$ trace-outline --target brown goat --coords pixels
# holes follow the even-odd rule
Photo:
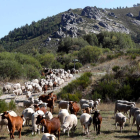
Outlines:
[[[50,134],[54,133],[56,136],[56,132],[58,132],[58,140],[59,140],[60,134],[60,121],[58,117],[55,117],[50,120],[44,119],[43,116],[39,115],[38,115],[37,119],[36,124],[43,124],[41,125],[45,127],[45,129],[44,133],[50,133]]]
[[[79,110],[80,109],[77,103],[75,102],[70,101],[69,104],[69,109],[71,113],[72,114],[78,115],[77,114],[77,113]]]
[[[2,119],[5,119],[5,117],[8,121],[8,126],[10,133],[10,138],[12,139],[13,138],[14,140],[14,134],[15,130],[18,130],[19,134],[19,139],[21,137],[21,133],[23,122],[23,115],[21,116],[14,117],[9,114],[8,112],[4,112],[2,116]]]
[[[83,114],[84,113],[86,113],[90,114],[91,112],[91,108],[87,107],[88,108],[82,109]]]
[[[54,103],[57,99],[57,96],[52,94],[54,93],[52,92],[47,95],[41,95],[39,98],[39,100],[43,100],[41,101],[48,103],[47,106],[48,107],[50,108],[50,112],[52,113],[54,107]]]
[[[34,111],[36,112],[38,110],[42,110],[44,113],[44,115],[47,111],[46,107],[40,107],[36,104],[34,104]]]

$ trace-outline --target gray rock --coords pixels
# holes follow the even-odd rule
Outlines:
[[[95,25],[92,27],[96,30],[99,30],[101,28],[97,25]]]
[[[78,15],[73,13],[74,12],[70,12],[68,13],[64,13],[61,18],[61,23],[64,27],[65,26],[68,24],[78,24],[84,22],[84,20],[82,19],[83,18]]]
[[[81,15],[84,16],[85,16],[92,19],[93,17],[93,19],[100,20],[102,18],[103,14],[102,11],[101,13],[99,9],[95,7],[91,7],[87,6],[88,7],[85,7],[82,11]]]
[[[108,15],[112,17],[117,18],[117,16],[113,13],[108,13]]]
[[[131,13],[127,13],[126,16],[131,17],[133,17],[133,14]]]
[[[133,22],[131,23],[138,25],[140,25],[140,21],[138,20],[134,20],[136,19],[130,21]]]
[[[59,30],[60,31],[55,32],[55,33],[54,37],[57,38],[65,38],[66,36],[66,34],[62,31],[61,26]]]

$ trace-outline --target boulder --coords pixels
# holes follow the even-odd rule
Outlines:
[[[131,13],[127,13],[126,16],[131,17],[133,17],[133,14]]]
[[[117,18],[117,16],[113,13],[112,12],[107,14],[112,17]]]

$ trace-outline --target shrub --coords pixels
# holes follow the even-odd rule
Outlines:
[[[75,101],[79,101],[79,98],[80,100],[82,96],[80,91],[81,91],[87,87],[91,82],[91,78],[89,78],[93,75],[89,72],[85,72],[87,73],[84,73],[81,77],[76,79],[77,80],[74,80],[66,86],[57,94],[59,96],[57,97],[65,100],[69,100],[71,99]]]
[[[82,97],[82,94],[79,92],[74,93],[76,94],[70,94],[69,92],[68,97],[70,101],[74,101],[79,102]]]
[[[75,69],[78,69],[82,67],[82,64],[78,62],[76,62],[75,65]],[[68,66],[68,69],[70,69],[74,68],[74,63],[70,62]]]
[[[19,63],[23,65],[26,64],[32,65],[37,68],[40,69],[41,69],[41,66],[38,60],[31,56],[22,54],[21,53],[17,53],[15,56],[15,60]]]
[[[0,100],[0,112],[3,112],[8,110],[8,104],[4,101],[6,100]]]
[[[37,68],[36,68],[32,65],[25,64],[23,67],[24,68],[23,73],[23,77],[32,79],[36,78],[39,78],[40,76],[40,74]]]
[[[20,78],[20,77],[22,74],[22,66],[17,62],[13,60],[14,61],[10,60],[12,61],[8,60],[1,60],[0,63],[0,77],[6,78],[9,77],[9,79]]]
[[[15,104],[14,100],[12,100],[10,101],[8,106],[10,107],[8,107],[10,111],[11,110],[12,110],[16,108],[16,104]]]
[[[96,92],[98,91],[94,92],[93,96],[92,94],[92,99],[95,100],[100,99],[98,98],[102,99],[102,96],[101,95]]]
[[[51,66],[53,70],[54,69],[63,68],[65,67],[60,63],[57,61],[55,59]]]
[[[51,53],[45,53],[47,54],[38,55],[37,58],[41,64],[42,65],[45,67],[49,68],[50,66],[51,68],[52,63],[53,63],[55,58],[53,54]]]
[[[131,59],[134,59],[132,60],[136,59],[136,54],[132,54],[131,57]]]
[[[80,62],[82,62],[82,64],[91,63],[95,63],[98,59],[99,57],[102,53],[102,49],[94,46],[95,47],[91,46],[87,46],[83,48],[79,51],[78,56],[78,60],[79,58]]]
[[[121,68],[119,66],[115,66],[111,69],[115,72],[116,72]]]

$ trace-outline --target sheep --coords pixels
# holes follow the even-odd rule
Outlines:
[[[38,99],[34,99],[34,104],[39,104],[44,103],[42,101],[37,98]]]
[[[70,115],[69,114],[67,109],[61,109],[58,114],[58,116],[60,120],[60,121],[62,125],[64,121],[66,116]]]
[[[135,106],[136,106],[135,102],[131,102],[124,100],[118,100],[117,99],[116,104],[119,103],[130,105],[133,104]]]
[[[136,110],[134,113],[133,122],[131,128],[131,132],[132,130],[132,128],[135,122],[137,117],[140,113],[140,110]]]
[[[47,104],[49,104],[41,101],[38,103],[38,107],[42,108],[40,107],[46,107],[47,110]],[[34,104],[35,104],[35,103],[34,102]]]
[[[21,89],[17,89],[12,92],[16,95],[15,97],[16,99],[17,95],[22,95],[20,94],[24,95],[23,94]]]
[[[24,94],[25,91],[25,86],[21,86],[21,89]]]
[[[52,91],[53,88],[53,82],[51,81],[49,81],[48,86]]]
[[[93,100],[81,99],[80,101],[80,105],[81,109],[85,109],[86,107],[90,107],[91,108],[91,112],[94,107],[94,101]],[[84,105],[83,106],[83,104],[84,104]],[[84,106],[85,106],[85,107],[84,108]]]
[[[3,125],[7,125],[7,129],[9,132],[8,125],[8,120],[6,119],[2,119],[2,117],[3,113],[0,113],[0,120],[1,130],[3,127]],[[11,110],[6,112],[9,112],[10,115],[16,117],[17,115],[14,111]]]
[[[80,106],[82,109],[82,106],[85,102],[85,104],[89,104],[89,100],[85,99],[81,99],[80,102]]]
[[[63,124],[62,125],[63,132],[65,133],[66,129],[68,132],[68,137],[69,135],[69,131],[71,130],[72,132],[72,129],[75,131],[77,124],[78,120],[77,122],[77,118],[76,115],[72,114],[71,114],[67,116],[66,116]]]
[[[13,87],[9,84],[5,85],[5,83],[3,87],[3,92],[7,92],[8,90],[8,94],[12,88]]]
[[[49,111],[48,110],[45,114],[45,118],[48,120],[51,120],[53,117],[52,113]]]
[[[38,79],[34,79],[30,82],[35,83],[37,83],[38,85],[39,81]]]
[[[69,101],[67,101],[61,100],[59,103],[59,110],[60,108],[63,109],[67,109],[68,111],[69,107]]]
[[[42,87],[38,84],[39,85],[36,84],[34,88],[34,91],[37,92],[42,92]]]
[[[24,107],[28,107],[32,105],[33,103],[34,105],[34,99],[32,97],[31,100],[25,100],[23,101],[23,105]]]
[[[22,114],[26,120],[26,125],[29,125],[30,120],[32,119],[32,115],[34,112],[35,111],[31,108],[27,108],[23,110]]]
[[[83,133],[90,135],[89,134],[89,128],[91,124],[92,120],[92,119],[91,115],[87,114],[88,113],[83,113],[80,117],[80,122],[83,127]],[[84,131],[84,129],[85,129],[85,130]]]
[[[40,134],[40,125],[37,125],[36,123],[38,114],[39,115],[44,116],[44,112],[40,110],[36,111],[36,112],[32,114],[32,135],[36,134],[36,133],[38,129],[38,134]],[[44,132],[44,129],[43,130]]]
[[[140,114],[138,114],[138,116],[136,118],[137,132],[139,137],[140,125]]]
[[[25,87],[26,91],[33,91],[33,86],[31,85],[25,84]]]
[[[32,92],[30,91],[26,91],[25,94],[27,98],[31,97],[32,96]]]
[[[47,133],[44,133],[41,139],[42,140],[55,140],[56,139],[55,135]]]
[[[16,90],[16,89],[20,89],[21,87],[20,83],[17,83],[13,85],[13,89]]]
[[[69,74],[68,78],[70,79],[73,78],[73,74]]]
[[[127,120],[126,116],[125,116],[120,112],[121,113],[117,113],[115,117],[115,122],[116,128],[117,130],[117,124],[118,122],[120,126],[120,130],[122,134],[122,130],[126,122],[126,118]]]
[[[129,124],[131,121],[131,116],[134,116],[134,114],[136,110],[140,110],[140,108],[138,108],[132,107],[131,109],[130,107],[129,116]]]
[[[131,107],[134,107],[133,103],[132,105],[123,104],[121,103],[117,103],[115,106],[114,116],[116,114],[117,110],[121,112],[123,112],[127,114],[128,116],[127,111],[130,110]]]

